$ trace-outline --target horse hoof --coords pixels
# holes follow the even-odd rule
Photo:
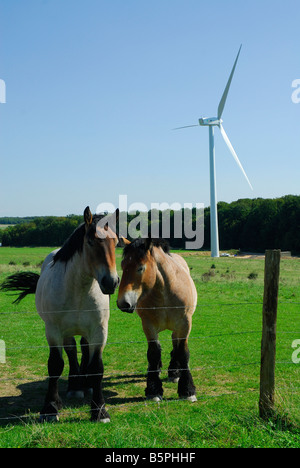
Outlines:
[[[162,400],[162,396],[158,395],[156,396],[148,395],[147,398],[147,400],[150,400],[156,402],[161,402]]]
[[[191,402],[196,402],[197,400],[197,399],[196,395],[191,395],[193,396],[190,396],[186,399]]]
[[[110,418],[103,418],[105,419],[100,419],[100,423],[102,423],[107,424],[105,423],[110,423]]]
[[[190,396],[182,396],[181,399],[184,400],[192,402],[196,402],[197,400],[197,399],[196,395],[192,395]]]
[[[46,423],[44,422],[50,423],[54,423],[59,422],[59,418],[58,414],[41,414],[39,420],[40,423]]]
[[[84,399],[84,392],[82,391],[78,391],[72,390],[67,392],[67,398],[70,399]]]
[[[100,408],[102,409],[92,409],[91,414],[91,421],[94,422],[103,423],[105,424],[110,422],[110,416],[108,412],[107,412],[105,408]]]

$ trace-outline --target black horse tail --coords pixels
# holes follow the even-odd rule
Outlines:
[[[0,290],[6,292],[11,292],[15,291],[15,294],[19,294],[17,298],[13,303],[19,304],[21,300],[22,300],[29,294],[35,294],[37,288],[37,284],[40,277],[38,274],[30,272],[21,272],[10,276],[0,285]]]

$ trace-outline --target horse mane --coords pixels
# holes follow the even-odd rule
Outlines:
[[[144,257],[149,249],[150,244],[150,253],[152,254],[153,247],[161,247],[166,254],[170,255],[170,248],[169,244],[165,239],[157,238],[137,238],[131,243],[125,246],[123,253],[123,259],[130,253],[135,253],[138,257],[140,259]]]
[[[161,247],[163,251],[167,254],[170,254],[170,246],[168,242],[164,239],[160,238],[159,239],[155,238],[157,239],[151,239],[151,245],[157,247]]]
[[[78,227],[77,227],[73,233],[69,237],[65,242],[61,248],[55,255],[53,259],[54,263],[60,261],[66,263],[73,257],[76,252],[81,253],[83,249],[84,238],[86,233],[85,223],[83,223]],[[106,215],[94,215],[92,223],[87,232],[87,236],[92,239],[96,230],[97,223]]]
[[[53,259],[54,263],[58,261],[67,263],[73,256],[77,252],[81,253],[83,249],[83,244],[85,233],[85,224],[83,223],[75,230],[65,242],[59,251],[55,255]]]

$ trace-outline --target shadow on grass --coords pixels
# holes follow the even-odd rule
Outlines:
[[[48,386],[48,379],[37,381],[23,383],[13,388],[15,395],[0,397],[0,427],[6,426],[10,424],[15,425],[39,421],[39,412],[43,405]],[[142,402],[146,399],[142,396],[138,397],[128,397],[119,395],[119,393],[110,389],[112,387],[125,386],[123,385],[145,382],[145,374],[127,374],[120,376],[108,376],[103,378],[103,394],[106,403],[111,406]],[[82,412],[89,413],[89,408],[83,411],[82,407],[86,405],[90,405],[91,397],[87,395],[83,400],[69,399],[66,398],[67,388],[67,378],[61,378],[59,382],[59,389],[60,395],[63,401],[62,413],[65,408],[78,409],[78,413]],[[126,389],[122,389],[122,394],[126,393]]]

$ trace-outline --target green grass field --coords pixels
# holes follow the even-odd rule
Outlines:
[[[197,252],[181,252],[188,262],[198,291],[198,306],[193,319],[193,327],[189,343],[191,356],[190,365],[197,389],[198,402],[194,403],[178,401],[176,385],[167,381],[167,370],[171,348],[171,332],[163,332],[160,336],[162,348],[164,399],[161,403],[147,402],[144,397],[147,346],[138,315],[121,313],[116,306],[116,293],[111,300],[111,313],[108,343],[103,355],[105,368],[104,391],[107,407],[111,416],[111,423],[106,425],[89,422],[89,402],[68,402],[65,398],[68,369],[67,363],[60,383],[61,395],[65,404],[58,424],[38,424],[38,413],[43,403],[47,385],[47,369],[48,349],[44,333],[44,325],[35,310],[33,295],[27,298],[18,306],[12,304],[12,298],[0,292],[0,339],[6,342],[6,364],[0,364],[0,447],[99,447],[114,448],[135,447],[164,448],[241,447],[300,447],[300,364],[292,363],[293,341],[300,338],[300,258],[282,259],[279,299],[276,377],[276,399],[277,419],[267,422],[260,420],[258,414],[260,358],[264,264],[264,259],[226,258],[213,259]],[[41,262],[52,248],[0,248],[0,282],[9,274],[18,271],[39,271]],[[118,270],[120,274],[121,249],[117,251]]]

